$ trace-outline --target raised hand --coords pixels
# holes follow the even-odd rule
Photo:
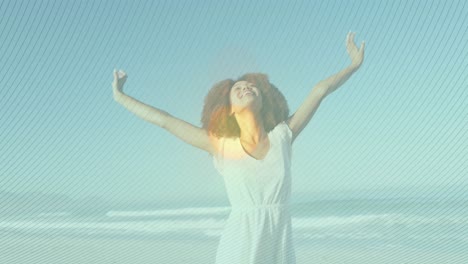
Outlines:
[[[347,51],[351,59],[351,64],[355,69],[359,68],[362,63],[364,58],[365,42],[366,41],[362,41],[361,44],[360,48],[358,49],[354,42],[354,40],[355,32],[350,32],[347,34],[346,41],[346,45]]]
[[[118,93],[123,93],[123,86],[127,78],[127,74],[122,70],[118,70],[118,72],[115,68],[113,74],[114,75],[114,79],[112,83],[113,90],[114,96]]]

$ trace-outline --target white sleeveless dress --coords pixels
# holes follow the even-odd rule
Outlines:
[[[291,219],[289,208],[291,192],[291,176],[292,132],[284,120],[268,133],[270,148],[264,159],[258,160],[248,154],[241,145],[239,138],[222,138],[221,144],[225,147],[221,153],[213,157],[214,166],[223,177],[231,207],[231,211],[228,219],[225,224],[218,246],[216,256],[216,264],[296,264],[295,249],[293,245]],[[241,153],[235,157],[229,158],[229,153]]]

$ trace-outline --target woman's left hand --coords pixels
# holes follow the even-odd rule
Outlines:
[[[354,40],[355,32],[350,32],[347,34],[346,41],[346,45],[347,51],[351,59],[351,66],[357,69],[360,67],[363,61],[364,57],[365,42],[363,40],[359,49],[357,47],[354,42]]]

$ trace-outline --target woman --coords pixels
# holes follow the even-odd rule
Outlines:
[[[269,82],[268,77],[263,74],[247,74],[235,81],[227,80],[217,83],[206,95],[202,118],[203,127],[199,128],[173,116],[166,112],[150,106],[124,94],[122,90],[127,76],[123,71],[114,71],[114,80],[113,84],[114,99],[136,115],[167,130],[184,141],[211,154],[213,158],[213,164],[223,177],[232,209],[219,242],[216,255],[216,264],[280,264],[291,264],[296,262],[295,251],[292,240],[291,218],[289,211],[291,184],[290,170],[291,166],[292,143],[308,123],[323,99],[338,88],[361,66],[364,56],[365,43],[358,49],[354,42],[355,33],[349,32],[346,38],[346,47],[351,60],[350,66],[317,84],[296,112],[288,117],[289,111],[285,98],[277,88]]]

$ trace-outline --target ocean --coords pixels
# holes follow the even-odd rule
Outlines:
[[[468,251],[468,201],[453,199],[450,200],[419,198],[393,198],[391,199],[367,199],[325,200],[291,204],[291,211],[294,243],[298,246],[309,245],[319,247],[380,248],[378,249],[398,248],[461,253]],[[82,213],[60,212],[43,212],[2,215],[0,210],[0,235],[4,238],[19,236],[48,238],[53,237],[69,237],[90,239],[97,238],[149,240],[203,240],[218,241],[230,211],[230,207],[218,207],[150,208],[143,210],[109,210],[105,212]]]

